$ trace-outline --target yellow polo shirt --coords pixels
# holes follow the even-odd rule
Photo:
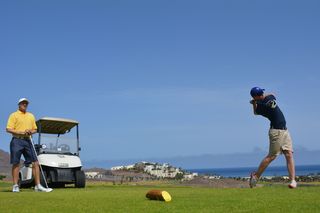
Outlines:
[[[36,130],[37,128],[34,115],[33,114],[28,112],[24,113],[19,110],[15,111],[17,112],[12,113],[9,117],[7,124],[7,128],[12,129],[19,131],[24,131],[28,129],[31,130]]]

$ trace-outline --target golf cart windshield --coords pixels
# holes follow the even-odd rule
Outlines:
[[[65,119],[57,118],[50,118],[46,117],[41,119],[37,121],[38,131],[38,144],[42,146],[39,153],[57,154],[61,154],[78,155],[79,153],[79,142],[78,123],[77,121]]]

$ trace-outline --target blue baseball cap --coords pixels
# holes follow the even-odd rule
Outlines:
[[[253,87],[250,92],[250,93],[252,97],[259,96],[263,95],[264,94],[264,90],[266,89],[262,89],[259,87]]]

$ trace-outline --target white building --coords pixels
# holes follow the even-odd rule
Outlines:
[[[101,178],[103,175],[98,172],[85,172],[85,174],[86,178],[91,179],[97,178]]]
[[[111,168],[111,170],[115,171],[116,170],[122,170],[127,169],[128,170],[136,168],[135,167],[135,165],[129,165],[125,166],[116,166]]]
[[[184,174],[184,172],[179,168],[173,167],[171,166],[167,163],[162,164],[146,162],[141,162],[134,165],[122,166],[112,167],[111,170],[118,170],[129,169],[127,170],[134,169],[137,165],[140,167],[142,166],[144,172],[157,177],[162,178],[175,178],[177,174]]]
[[[193,173],[191,174],[185,174],[183,177],[184,180],[191,180],[195,178],[197,175],[198,177],[198,173]]]
[[[128,169],[128,170],[136,168],[135,167],[135,165],[129,165],[124,167],[126,168],[124,169]]]
[[[112,167],[111,170],[120,170],[124,169],[124,166],[115,166],[117,167]]]

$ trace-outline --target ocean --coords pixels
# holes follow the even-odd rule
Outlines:
[[[190,172],[195,172],[199,174],[216,175],[217,175],[225,177],[248,177],[252,171],[256,171],[257,167],[242,167],[238,168],[223,168],[201,169],[192,169],[186,170]],[[296,176],[303,176],[313,174],[313,175],[318,174],[320,175],[320,165],[302,165],[300,166],[296,166]],[[267,168],[263,174],[263,176],[287,176],[288,174],[286,166],[272,166]]]

